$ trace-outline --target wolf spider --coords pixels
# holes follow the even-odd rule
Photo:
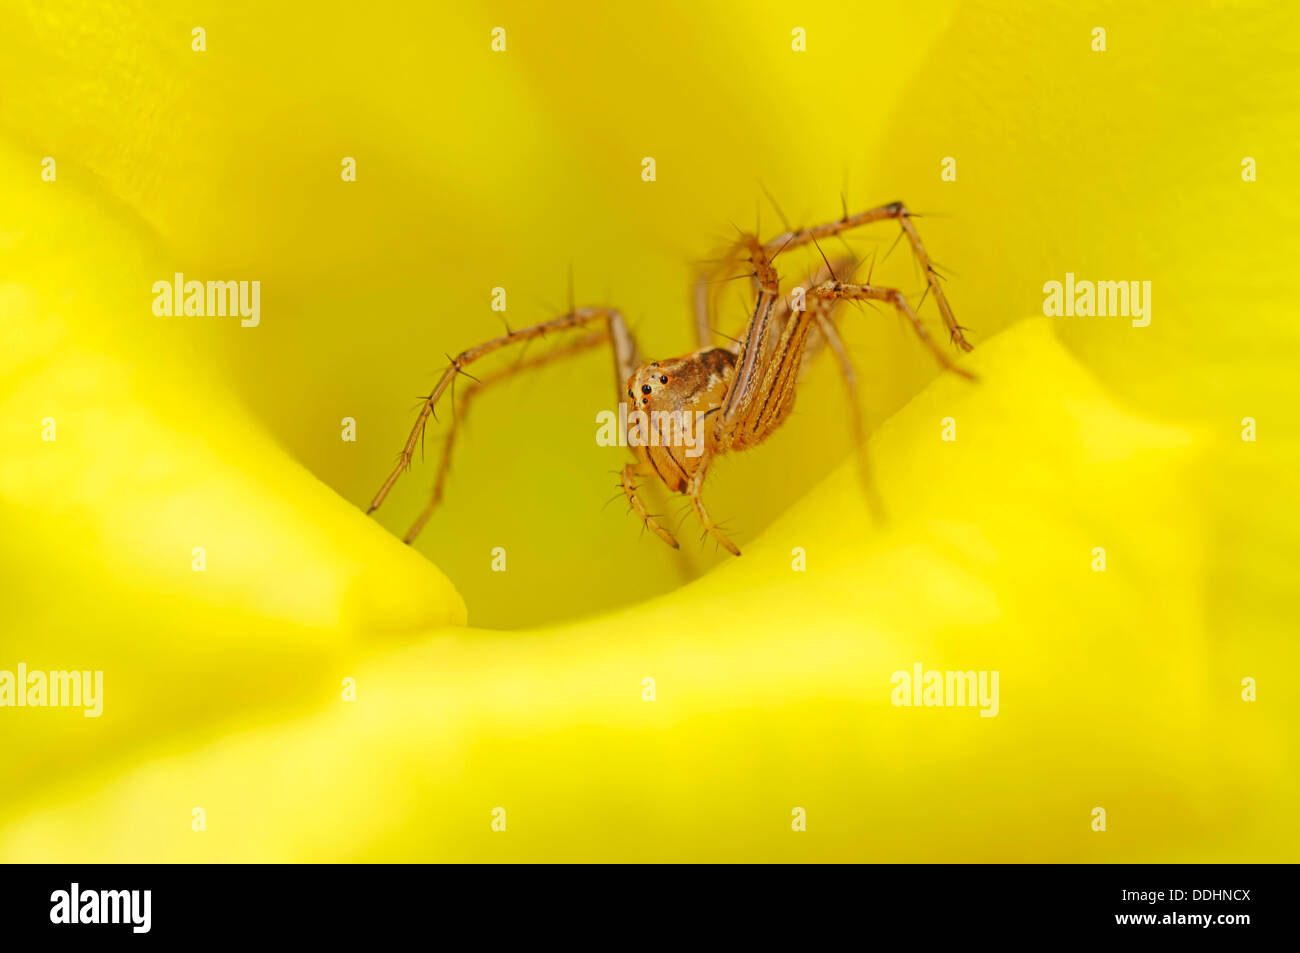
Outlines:
[[[827,257],[800,301],[794,295],[781,297],[774,258],[787,249],[817,242],[867,224],[890,219],[898,221],[924,274],[954,344],[966,351],[972,350],[955,319],[905,204],[894,202],[815,227],[791,229],[764,243],[755,233],[742,233],[727,261],[748,260],[753,272],[735,277],[752,277],[758,298],[741,337],[722,347],[714,346],[708,319],[708,279],[702,277],[696,286],[696,332],[701,348],[680,357],[643,364],[623,316],[611,307],[573,308],[563,316],[500,336],[460,353],[452,360],[423,404],[396,466],[371,501],[367,514],[379,508],[410,460],[439,398],[465,366],[498,349],[567,329],[595,327],[593,332],[542,357],[473,382],[454,411],[430,500],[403,539],[412,542],[441,500],[456,432],[474,395],[493,382],[521,370],[608,343],[612,345],[617,388],[645,410],[705,414],[703,449],[695,456],[675,452],[672,439],[632,447],[636,461],[623,467],[619,486],[643,524],[674,549],[679,546],[673,535],[646,508],[639,495],[638,477],[657,478],[672,492],[687,495],[703,530],[734,556],[741,552],[711,518],[700,496],[712,459],[724,453],[749,449],[763,442],[785,421],[793,406],[797,376],[811,346],[810,333],[814,327],[836,355],[849,389],[857,439],[861,437],[852,367],[831,316],[840,301],[882,302],[896,308],[944,369],[971,379],[972,374],[953,364],[931,336],[902,292],[896,289],[838,279],[837,267],[855,269],[854,261],[832,263]]]

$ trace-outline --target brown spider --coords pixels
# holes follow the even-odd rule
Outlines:
[[[944,369],[972,379],[973,375],[950,362],[900,290],[838,280],[835,266],[827,258],[807,289],[782,298],[773,261],[779,253],[877,221],[897,220],[924,272],[952,341],[964,350],[971,350],[952,314],[905,204],[898,201],[812,228],[790,229],[764,244],[755,234],[743,234],[733,251],[751,264],[757,300],[741,337],[725,347],[714,346],[708,315],[707,278],[696,285],[696,328],[700,349],[676,358],[643,364],[622,315],[614,308],[575,308],[563,316],[506,334],[458,354],[424,402],[396,466],[370,503],[368,514],[380,506],[403,471],[409,467],[416,446],[439,398],[466,365],[507,345],[530,340],[559,330],[596,325],[600,329],[551,353],[474,382],[458,404],[445,443],[430,502],[404,537],[411,543],[441,500],[455,433],[475,392],[507,374],[610,342],[613,350],[617,386],[652,423],[639,441],[624,424],[624,437],[638,459],[622,468],[620,485],[632,508],[648,528],[675,549],[678,545],[673,535],[648,512],[638,494],[637,476],[655,476],[672,492],[686,494],[704,530],[735,556],[741,552],[711,519],[700,497],[711,460],[722,453],[746,450],[763,442],[783,423],[793,406],[797,375],[810,348],[809,334],[814,325],[835,353],[849,388],[856,432],[860,433],[852,368],[830,314],[841,300],[880,301],[893,306],[904,316]],[[703,420],[702,446],[683,453],[681,437],[688,420]]]

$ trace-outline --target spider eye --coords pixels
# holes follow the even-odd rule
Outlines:
[[[659,379],[661,383],[666,384],[668,380],[669,379],[665,376],[661,376]]]
[[[653,391],[650,385],[647,384],[642,386],[641,390],[642,390],[643,394],[649,394]]]
[[[634,395],[632,389],[629,388],[628,393],[629,398],[632,398]]]

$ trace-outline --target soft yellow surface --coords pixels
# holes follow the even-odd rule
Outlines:
[[[443,13],[421,4],[301,12],[272,5],[29,4],[0,11],[0,626],[0,667],[104,669],[105,713],[0,708],[0,860],[771,859],[1241,861],[1297,859],[1294,568],[1299,547],[1293,270],[1297,255],[1297,41],[1284,5],[1238,4],[1192,15],[1109,6],[910,3],[894,13],[752,5],[547,15],[530,3]],[[394,539],[427,493],[429,462],[404,479],[378,522],[361,515],[445,354],[498,332],[488,289],[507,285],[513,326],[564,310],[569,263],[582,301],[619,304],[654,355],[686,349],[688,265],[752,216],[759,177],[800,222],[836,217],[845,179],[853,208],[905,197],[937,259],[952,269],[952,303],[975,341],[976,386],[943,376],[890,315],[845,319],[861,375],[886,526],[869,520],[847,449],[841,389],[829,364],[814,368],[793,421],[768,447],[723,467],[708,487],[712,509],[741,523],[742,559],[668,550],[603,503],[621,457],[592,443],[595,412],[608,402],[608,359],[600,354],[482,400],[442,511],[416,553]],[[914,664],[1001,671],[1000,715],[890,706],[890,674]],[[152,316],[150,285],[179,269],[198,279],[261,279],[263,323]],[[1043,281],[1079,277],[1153,281],[1153,323],[1040,317]],[[914,291],[912,265],[898,249],[882,276]],[[338,181],[342,155],[358,157],[358,183]],[[490,54],[488,31],[507,27],[508,53]],[[191,26],[208,28],[208,53],[189,51]],[[358,443],[338,440],[342,416],[358,418]],[[808,29],[809,52],[789,52],[791,27]],[[939,182],[939,158],[957,157],[958,181]],[[659,181],[640,182],[641,156],[657,157]],[[490,573],[492,546],[508,548],[509,571]],[[1240,181],[1242,156],[1258,158],[1259,182]],[[1094,25],[1108,28],[1107,53],[1088,50]],[[1104,835],[1088,829],[1093,806],[1109,812]],[[343,677],[357,678],[358,702],[338,699]],[[58,182],[39,180],[45,155],[58,159]],[[790,832],[793,807],[808,810],[808,832]],[[1244,676],[1258,680],[1259,701],[1239,700]],[[1239,439],[1244,416],[1258,420],[1258,442]],[[206,548],[207,572],[191,572],[191,547]],[[1094,546],[1107,548],[1107,572],[1090,571]],[[190,830],[192,807],[207,809],[208,830]],[[791,572],[792,548],[807,550],[807,572]],[[43,418],[57,419],[58,441],[40,440]],[[958,440],[940,440],[942,418],[955,418]]]

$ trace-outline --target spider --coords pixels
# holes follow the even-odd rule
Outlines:
[[[831,263],[817,241],[875,222],[897,220],[921,268],[954,344],[966,351],[973,349],[955,320],[909,212],[903,202],[892,202],[815,227],[791,228],[765,243],[756,233],[743,232],[724,261],[747,261],[753,270],[734,277],[751,278],[757,298],[743,333],[725,346],[715,346],[708,315],[708,276],[702,276],[695,286],[695,328],[700,348],[680,357],[643,364],[623,316],[611,307],[574,307],[563,316],[507,333],[457,354],[424,401],[397,464],[371,501],[367,514],[377,510],[409,463],[440,397],[468,364],[504,347],[568,329],[589,328],[588,334],[546,355],[474,381],[454,411],[429,502],[403,539],[412,543],[442,499],[455,434],[475,393],[514,372],[609,343],[613,352],[617,391],[651,420],[649,439],[625,439],[636,459],[621,469],[619,486],[631,508],[653,533],[676,550],[679,542],[643,505],[638,479],[658,479],[671,492],[686,495],[703,530],[734,556],[741,552],[710,516],[700,495],[712,460],[721,454],[747,450],[765,441],[787,418],[793,406],[798,372],[817,339],[809,334],[815,329],[836,355],[849,390],[858,440],[861,436],[852,366],[832,319],[835,306],[844,301],[884,302],[900,312],[944,369],[973,380],[973,375],[952,363],[926,329],[902,291],[869,284],[839,280],[836,271],[851,274],[858,264],[848,260]],[[774,261],[782,251],[813,243],[824,261],[808,285],[782,297]],[[673,422],[689,419],[703,420],[701,446],[684,453]]]

